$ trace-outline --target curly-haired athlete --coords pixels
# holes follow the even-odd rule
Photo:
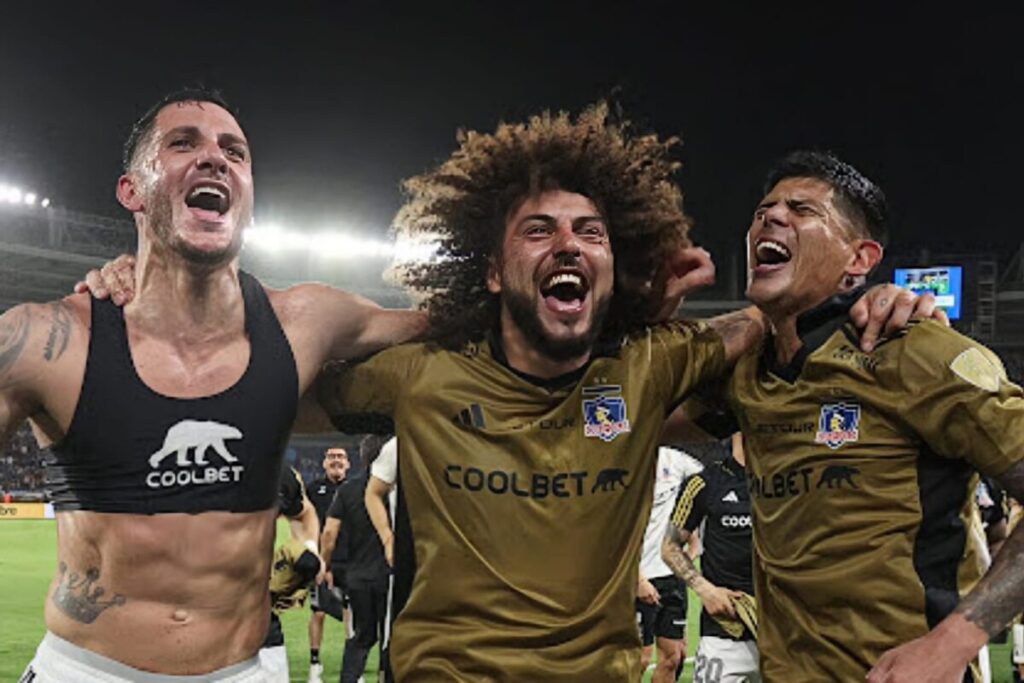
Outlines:
[[[611,123],[607,106],[601,103],[586,110],[574,122],[566,112],[536,115],[526,124],[501,124],[492,135],[460,131],[458,151],[436,169],[405,182],[410,199],[395,221],[399,235],[410,239],[441,234],[440,258],[406,267],[405,284],[431,293],[427,306],[433,330],[432,338],[456,350],[493,327],[499,312],[499,297],[486,283],[500,262],[505,223],[525,201],[559,193],[586,197],[592,204],[592,217],[615,228],[596,237],[615,257],[615,295],[596,303],[589,332],[561,353],[573,353],[592,344],[600,336],[607,340],[619,339],[624,331],[642,327],[663,312],[668,264],[680,259],[684,267],[699,259],[698,253],[679,250],[690,245],[687,234],[690,223],[682,208],[682,193],[672,177],[680,165],[670,154],[678,139],[632,134],[627,123]],[[506,293],[511,314],[535,332],[523,310],[527,302]],[[697,271],[694,281],[707,271]]]
[[[400,234],[441,236],[441,258],[406,270],[406,284],[427,292],[426,307],[436,343],[409,345],[384,351],[364,363],[321,376],[319,398],[336,425],[353,432],[365,431],[375,416],[393,417],[401,445],[396,535],[412,539],[412,554],[396,543],[396,597],[409,596],[392,632],[391,664],[402,683],[443,680],[637,681],[640,649],[633,609],[640,546],[650,507],[657,444],[664,416],[697,385],[726,373],[734,359],[760,339],[760,323],[743,311],[703,324],[646,322],[664,302],[694,283],[684,263],[688,224],[669,152],[674,141],[639,135],[609,119],[607,109],[598,105],[574,119],[565,114],[543,114],[524,124],[501,124],[494,134],[463,133],[454,155],[435,170],[406,182],[411,198],[396,222]]]

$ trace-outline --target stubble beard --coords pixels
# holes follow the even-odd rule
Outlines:
[[[595,302],[591,319],[591,325],[585,333],[572,338],[560,339],[552,338],[545,329],[536,310],[536,302],[529,294],[507,290],[502,291],[502,298],[512,320],[522,332],[525,339],[529,340],[537,351],[551,360],[559,362],[573,360],[590,353],[602,330],[612,296],[606,296],[601,300]]]
[[[190,264],[203,267],[215,267],[231,261],[237,254],[239,250],[233,241],[225,248],[211,251],[196,248],[176,234],[173,223],[173,211],[170,197],[167,192],[158,190],[153,193],[152,200],[148,203],[151,208],[149,217],[153,232],[160,244],[170,251],[181,256],[184,261]]]

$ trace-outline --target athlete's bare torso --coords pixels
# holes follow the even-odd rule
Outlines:
[[[144,515],[77,510],[57,512],[58,542],[55,573],[45,605],[46,626],[54,634],[84,648],[142,670],[181,675],[209,672],[254,656],[265,636],[269,617],[268,584],[277,510],[238,513],[221,511]],[[8,380],[8,406],[0,404],[0,425],[9,431],[18,411],[3,412],[11,405],[33,405],[30,417],[41,444],[60,443],[72,422],[83,383],[90,336],[90,302],[87,295],[75,295],[55,303],[17,307],[3,317],[0,344],[16,362],[0,368],[0,381]],[[124,309],[132,363],[141,382],[163,396],[188,399],[219,394],[239,381],[249,364],[250,346],[244,330],[244,311],[240,299],[219,327],[206,336],[168,335],[165,326],[151,326],[151,310],[136,302]],[[295,356],[301,395],[327,358],[357,354],[410,337],[421,329],[421,318],[410,312],[371,310],[356,297],[317,286],[302,286],[281,292],[266,292]],[[332,334],[324,316],[341,316]]]

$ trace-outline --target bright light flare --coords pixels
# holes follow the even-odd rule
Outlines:
[[[390,242],[358,235],[345,231],[321,231],[313,233],[305,233],[286,229],[274,224],[251,226],[244,232],[246,245],[272,253],[292,253],[304,251],[321,258],[343,260],[369,259],[392,260],[403,262],[429,260],[436,252],[437,244],[428,240]]]
[[[36,206],[39,198],[37,193],[30,191],[24,191],[18,186],[0,183],[0,202],[4,202],[12,204],[20,204],[28,206]],[[49,198],[45,198],[37,204],[43,208],[49,207],[50,202]]]

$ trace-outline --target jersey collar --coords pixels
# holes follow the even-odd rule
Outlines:
[[[493,359],[518,377],[532,384],[550,392],[554,392],[572,387],[581,380],[595,357],[593,351],[589,360],[579,368],[568,373],[551,378],[545,378],[537,377],[513,368],[509,363],[501,342],[501,335],[493,330],[487,336],[487,342]]]
[[[808,357],[849,321],[849,309],[866,292],[866,285],[850,291],[833,296],[818,306],[803,313],[797,319],[797,332],[802,345],[788,365],[779,363],[776,358],[773,340],[770,335],[766,338],[763,350],[763,366],[772,374],[792,384],[797,380]]]

